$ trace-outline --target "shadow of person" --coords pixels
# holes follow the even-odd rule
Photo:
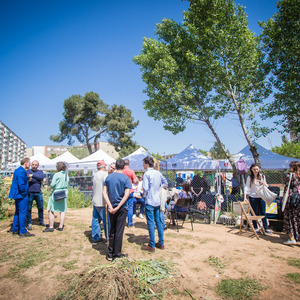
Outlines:
[[[138,228],[147,229],[147,224],[145,222],[139,221],[140,222],[135,222],[134,225],[135,228]]]
[[[130,243],[134,243],[138,245],[143,245],[147,242],[149,241],[149,236],[147,235],[138,235],[138,236],[134,234],[130,233],[126,233],[125,235],[128,236],[127,242],[128,241]]]

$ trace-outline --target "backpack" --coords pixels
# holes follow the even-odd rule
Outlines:
[[[248,168],[246,163],[243,159],[239,159],[236,163],[236,167],[239,174],[239,175],[243,175],[247,173],[248,172]]]

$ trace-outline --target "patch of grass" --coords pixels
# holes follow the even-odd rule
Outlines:
[[[220,258],[212,256],[208,256],[210,257],[204,261],[210,264],[209,265],[213,266],[220,274],[222,273],[222,269],[225,268],[225,264]]]
[[[227,279],[223,280],[218,284],[216,288],[216,292],[221,296],[227,298],[237,300],[242,300],[251,299],[265,289],[266,287],[258,283],[257,280],[249,278],[242,278],[238,279]]]
[[[289,279],[298,284],[300,283],[300,273],[287,273],[285,276]]]
[[[73,261],[64,262],[62,263],[62,267],[66,269],[67,270],[73,270],[77,268],[78,267],[74,264],[76,264],[76,260],[71,260]]]
[[[294,267],[300,268],[300,259],[293,258],[289,258],[288,260],[288,264],[291,266],[296,266]]]
[[[185,296],[186,294],[186,292],[185,291],[181,291],[176,288],[175,287],[172,291],[172,294],[175,295]]]

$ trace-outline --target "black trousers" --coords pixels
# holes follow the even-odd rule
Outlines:
[[[109,237],[108,256],[114,258],[121,257],[122,253],[122,246],[124,230],[126,222],[127,212],[126,208],[121,207],[115,214],[109,214],[111,226]]]

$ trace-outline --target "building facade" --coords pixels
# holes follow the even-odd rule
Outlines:
[[[2,122],[0,120],[0,166],[1,170],[7,169],[6,168],[7,164],[10,163],[14,162],[19,161],[23,158],[26,157],[26,143],[20,138]]]

